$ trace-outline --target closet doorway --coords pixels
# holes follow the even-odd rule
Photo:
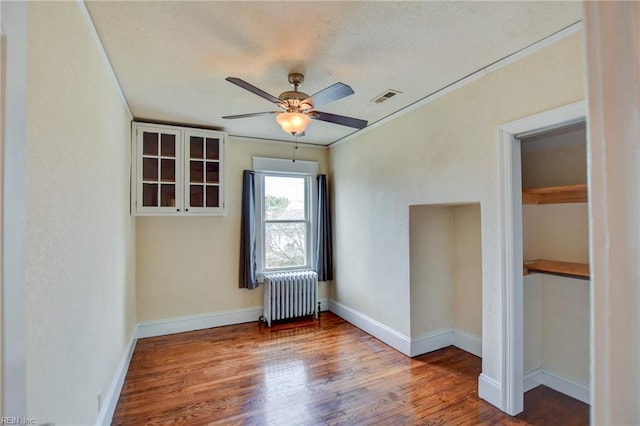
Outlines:
[[[588,199],[585,131],[586,107],[584,102],[579,102],[499,126],[499,143],[501,158],[502,265],[503,321],[503,356],[502,409],[513,416],[522,412],[524,392],[539,385],[545,385],[589,404],[590,295],[587,203]]]

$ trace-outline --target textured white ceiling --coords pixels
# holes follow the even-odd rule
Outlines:
[[[238,77],[276,96],[291,87],[287,81],[288,72],[300,72],[306,75],[300,90],[312,94],[338,81],[350,85],[356,94],[322,107],[322,111],[365,119],[371,124],[479,69],[581,20],[580,2],[315,2],[230,2],[88,1],[87,6],[135,118],[221,128],[233,135],[281,140],[291,140],[277,125],[274,116],[227,120],[221,116],[274,110],[275,105],[226,81],[227,76]],[[352,133],[355,129],[313,120],[301,141],[325,145]],[[370,101],[388,89],[394,89],[403,92],[382,104],[376,104]]]

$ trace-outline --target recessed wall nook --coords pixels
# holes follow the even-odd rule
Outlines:
[[[482,256],[480,203],[471,204],[421,205],[410,206],[410,279],[411,317],[411,355],[414,356],[452,345],[478,356],[482,357]]]

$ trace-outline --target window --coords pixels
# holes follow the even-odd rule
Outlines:
[[[310,224],[307,197],[308,177],[292,176],[263,175],[264,192],[263,213],[264,221],[264,269],[268,270],[288,268],[302,268],[310,266],[308,261]]]
[[[293,162],[289,160],[264,159],[270,163],[266,170],[256,166],[256,159],[254,159],[254,170],[256,170],[256,206],[258,257],[258,269],[259,273],[286,270],[312,269],[313,261],[314,234],[315,184],[315,170],[317,170],[317,162]],[[312,163],[314,173],[309,173],[309,169],[298,163]]]

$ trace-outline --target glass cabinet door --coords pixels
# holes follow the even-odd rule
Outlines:
[[[225,215],[224,164],[225,134],[214,130],[197,129],[161,124],[134,122],[132,132],[135,178],[132,182],[132,211],[137,215]]]
[[[186,200],[188,211],[197,212],[211,211],[223,208],[222,195],[222,167],[221,163],[223,143],[219,134],[212,132],[187,131],[186,136],[186,153],[188,168],[186,175],[188,195]]]
[[[140,210],[157,211],[180,211],[180,136],[179,131],[138,127],[139,175],[139,189],[141,196],[138,200]]]

